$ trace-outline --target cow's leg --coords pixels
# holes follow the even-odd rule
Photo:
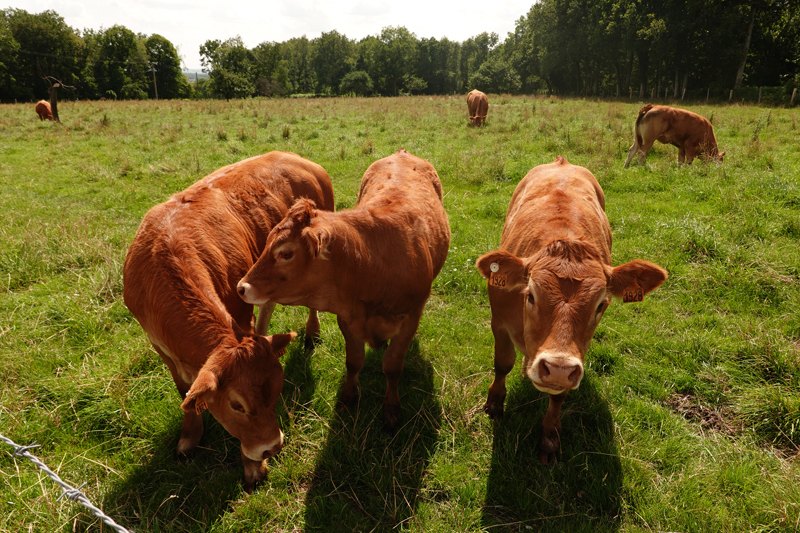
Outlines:
[[[508,332],[502,325],[492,323],[492,329],[495,341],[494,352],[494,368],[495,374],[494,379],[490,387],[484,409],[491,420],[502,416],[504,411],[504,402],[506,395],[506,377],[513,368],[516,358],[516,352],[511,338]]]
[[[306,324],[304,344],[304,348],[311,351],[320,339],[320,330],[321,328],[317,310],[309,308],[309,315]]]
[[[560,434],[561,428],[560,415],[561,407],[566,397],[567,391],[557,395],[549,395],[549,403],[548,408],[542,423],[543,432],[539,444],[539,459],[542,464],[552,464],[556,462],[556,453],[560,447]]]
[[[418,328],[422,309],[409,314],[403,322],[397,335],[391,338],[389,346],[384,353],[383,362],[383,369],[387,382],[387,387],[383,405],[384,424],[387,430],[394,431],[400,419],[399,379],[403,369],[405,357],[408,349]]]
[[[245,456],[244,453],[241,453],[241,458],[244,469],[245,487],[246,492],[251,493],[255,486],[265,478],[267,474],[267,461],[255,461]]]
[[[365,351],[364,342],[359,339],[352,333],[347,324],[339,317],[336,318],[340,329],[345,339],[346,347],[346,361],[347,377],[339,401],[339,407],[345,407],[353,404],[358,396],[358,386],[359,372],[363,367],[365,359]]]
[[[202,417],[194,411],[188,412],[184,411],[180,437],[175,453],[176,458],[182,460],[189,459],[193,457],[204,431]],[[182,400],[186,397],[191,385],[182,379],[173,360],[158,347],[153,345],[154,349],[159,355],[169,369]]]
[[[635,141],[634,143],[629,150],[629,152],[626,160],[623,168],[627,168],[632,160],[637,151],[638,147],[638,145]]]
[[[683,166],[686,158],[686,153],[683,147],[678,147],[679,151],[678,153],[678,157],[679,167]]]
[[[687,145],[685,151],[686,160],[686,164],[687,164],[691,165],[693,160],[697,155],[697,148],[691,145]]]
[[[268,330],[272,315],[276,306],[276,302],[268,302],[260,306],[259,307],[259,312],[257,322],[255,328],[255,333],[264,336],[268,335]]]

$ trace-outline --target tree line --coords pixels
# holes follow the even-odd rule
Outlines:
[[[52,76],[75,88],[73,98],[117,98],[132,99],[159,98],[278,96],[296,94],[347,95],[455,94],[475,88],[492,93],[538,93],[593,96],[681,96],[687,88],[732,89],[744,85],[797,87],[800,83],[800,3],[795,0],[540,0],[515,22],[515,30],[502,41],[497,34],[484,32],[462,42],[432,38],[419,38],[405,27],[385,27],[377,34],[355,41],[333,29],[311,40],[304,36],[281,42],[266,41],[249,49],[238,36],[225,40],[207,40],[200,48],[201,62],[209,77],[192,84],[181,74],[180,60],[174,46],[164,36],[135,34],[120,24],[104,30],[73,30],[54,10],[32,15],[21,9],[4,9],[0,18],[0,100],[37,100],[47,87],[41,76]]]

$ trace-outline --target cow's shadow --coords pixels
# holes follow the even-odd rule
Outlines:
[[[383,350],[368,350],[365,364],[360,374],[360,397],[357,404],[348,409],[335,411],[329,420],[327,437],[317,460],[305,501],[305,531],[347,532],[360,531],[394,531],[413,516],[418,504],[423,477],[435,448],[441,421],[441,407],[433,385],[434,374],[432,366],[419,353],[419,346],[415,338],[408,351],[399,387],[402,412],[400,425],[394,435],[383,430],[382,405],[386,382],[382,369]]]
[[[550,531],[554,532],[601,531],[618,531],[620,527],[622,470],[614,438],[614,425],[607,403],[599,395],[592,380],[585,378],[578,390],[570,392],[562,408],[561,449],[555,466],[541,466],[536,446],[541,433],[541,422],[548,404],[548,396],[538,391],[526,380],[509,380],[510,387],[503,418],[493,423],[493,444],[491,468],[488,480],[482,519],[482,527],[496,531]]]

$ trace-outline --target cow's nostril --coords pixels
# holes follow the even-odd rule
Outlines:
[[[539,370],[540,378],[544,379],[550,377],[551,372],[546,363],[546,361],[542,360],[539,364]]]
[[[246,289],[245,288],[243,285],[239,285],[237,289],[238,293],[240,296],[244,296],[245,294]]]
[[[581,379],[582,375],[582,371],[580,367],[581,366],[575,366],[575,370],[572,371],[569,376],[569,380],[573,383],[576,383]]]

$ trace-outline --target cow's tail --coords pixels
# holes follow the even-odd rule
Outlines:
[[[643,140],[640,133],[639,128],[644,115],[654,107],[652,104],[648,104],[640,109],[635,123],[635,141],[638,146],[643,146]]]

